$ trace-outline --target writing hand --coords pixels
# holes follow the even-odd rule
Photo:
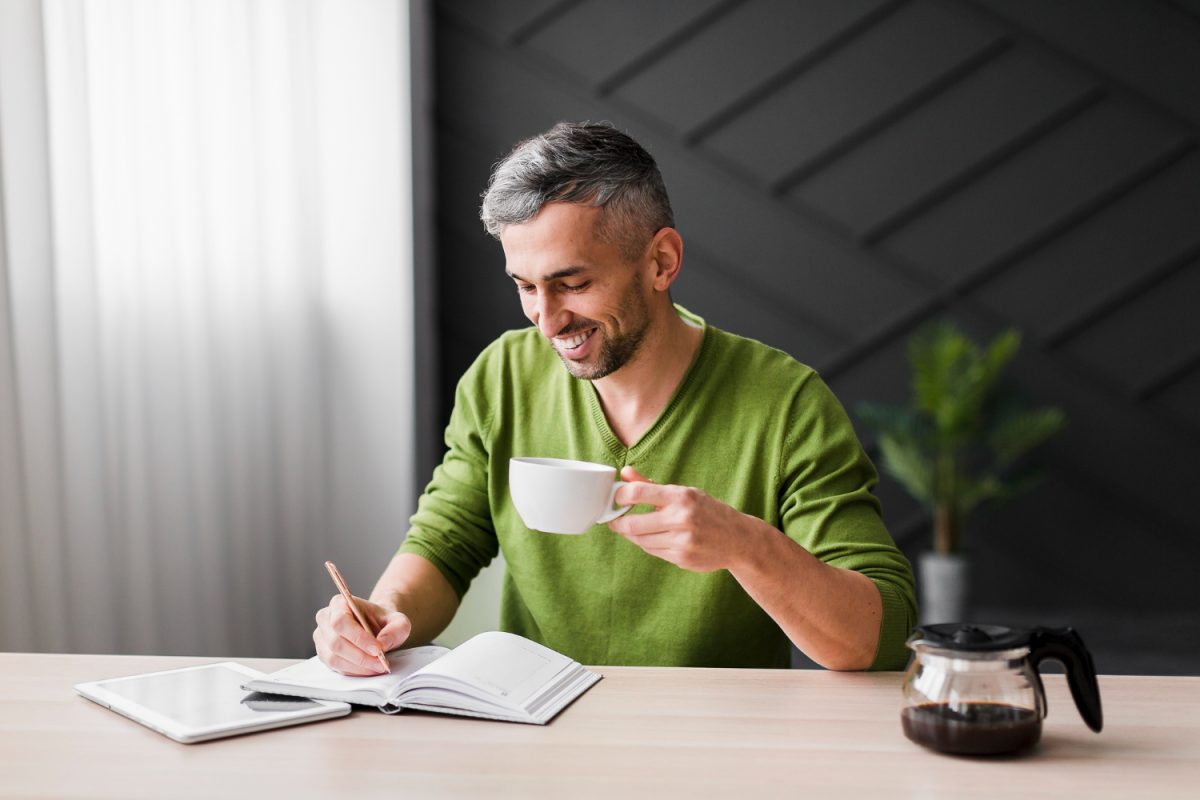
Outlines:
[[[649,504],[655,506],[655,511],[642,514],[627,514],[609,523],[610,528],[648,553],[690,571],[708,572],[733,566],[743,552],[747,541],[745,533],[752,518],[692,487],[658,484],[641,475],[633,467],[627,466],[621,471],[621,478],[628,483],[617,491],[615,502],[619,505]]]
[[[328,605],[317,612],[313,638],[317,654],[323,663],[341,674],[358,676],[383,674],[384,670],[376,654],[400,647],[406,641],[411,631],[411,622],[405,614],[356,597],[355,602],[368,621],[380,632],[374,638],[358,623],[342,595],[338,594],[333,596]]]

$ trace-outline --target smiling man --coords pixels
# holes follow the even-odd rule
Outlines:
[[[631,138],[607,125],[563,123],[520,144],[493,170],[480,217],[505,250],[506,266],[532,328],[505,333],[482,353],[459,383],[446,440],[448,450],[420,501],[408,535],[364,606],[382,629],[375,640],[362,631],[339,596],[317,614],[316,652],[333,668],[351,675],[378,672],[377,651],[429,641],[447,626],[472,579],[501,550],[506,558],[500,625],[589,664],[787,667],[791,644],[831,669],[899,669],[906,662],[905,638],[916,621],[911,569],[885,530],[872,488],[878,478],[840,404],[815,372],[778,350],[715,328],[671,301],[670,288],[680,274],[684,249],[659,170],[650,155]],[[546,535],[525,528],[508,497],[508,459],[514,456],[556,457],[612,464],[627,482],[615,498],[635,511],[581,536]]]

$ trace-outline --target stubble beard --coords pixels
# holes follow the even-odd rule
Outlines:
[[[592,381],[608,376],[627,364],[637,353],[645,339],[650,323],[647,305],[636,284],[633,284],[624,299],[623,305],[632,312],[626,318],[633,318],[634,326],[625,332],[610,338],[605,336],[593,363],[584,363],[572,362],[555,349],[569,373],[579,379]],[[595,326],[597,331],[593,336],[603,334],[603,328],[597,323],[591,321]]]

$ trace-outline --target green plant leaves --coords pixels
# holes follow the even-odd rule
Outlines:
[[[911,441],[905,441],[893,436],[885,434],[880,437],[879,442],[883,466],[888,473],[897,480],[917,499],[925,503],[933,503],[935,487],[933,471],[928,460]]]
[[[1021,335],[1015,330],[1006,330],[982,348],[949,322],[936,322],[917,331],[909,340],[908,357],[912,374],[912,400],[908,407],[863,402],[855,409],[863,424],[878,432],[881,467],[920,502],[947,510],[950,517],[942,523],[954,531],[961,530],[963,517],[982,502],[1007,498],[1031,486],[1029,473],[1018,476],[1015,469],[1023,456],[1058,433],[1066,423],[1064,412],[1052,407],[1032,409],[1016,394],[1001,390],[1003,372],[1020,349]]]
[[[982,423],[983,407],[1004,368],[1020,346],[1020,335],[1014,330],[1004,332],[991,343],[985,352],[950,323],[941,322],[922,328],[910,340],[908,355],[913,374],[912,383],[915,408],[930,415],[934,422],[938,440],[945,445],[953,446],[975,435]]]
[[[988,432],[987,444],[994,451],[998,465],[1002,468],[1010,465],[1026,453],[1049,439],[1063,429],[1066,423],[1065,414],[1058,408],[1043,408],[1012,415],[1002,420]]]
[[[928,456],[932,443],[932,429],[927,420],[913,409],[869,403],[863,403],[857,409],[858,417],[870,427],[881,432],[878,441],[881,458],[881,468],[905,487],[908,492],[921,502],[930,503],[934,502],[934,478],[932,461]]]

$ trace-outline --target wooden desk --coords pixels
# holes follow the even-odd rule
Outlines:
[[[1039,749],[1024,758],[994,760],[949,757],[925,751],[904,739],[898,722],[901,675],[791,671],[601,668],[605,678],[546,728],[410,713],[393,716],[359,710],[344,718],[196,745],[180,745],[74,694],[75,682],[210,662],[222,659],[0,654],[0,796],[108,798],[375,797],[718,797],[980,797],[1117,798],[1200,797],[1200,678],[1101,677],[1106,729],[1096,736],[1080,721],[1061,676],[1045,676],[1050,712]],[[266,672],[291,663],[279,660],[235,659]]]

